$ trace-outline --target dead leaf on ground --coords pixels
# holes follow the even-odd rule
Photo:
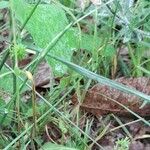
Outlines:
[[[52,70],[46,61],[42,61],[38,66],[34,75],[35,88],[36,87],[41,88],[50,88],[52,84],[53,80],[53,75]],[[24,68],[26,66],[33,60],[34,56],[35,55],[27,55],[23,60],[19,61],[19,66],[20,68]]]
[[[61,131],[57,126],[57,125],[51,122],[49,123],[45,126],[45,131],[43,135],[43,139],[45,142],[52,141],[57,141],[58,142],[60,138],[61,140],[62,135]]]
[[[121,116],[129,116],[132,114],[115,102],[110,99],[112,99],[122,104],[127,107],[134,112],[140,115],[141,116],[150,116],[150,104],[145,105],[143,108],[139,108],[142,104],[142,102],[140,98],[134,95],[129,94],[121,92],[119,90],[112,88],[109,87],[109,86],[97,84],[98,85],[93,86],[86,94],[84,100],[84,101],[80,106],[81,109],[85,111],[89,112],[97,116],[112,113],[117,114]],[[150,83],[149,78],[144,77],[134,78],[123,78],[125,77],[116,79],[116,81],[121,83],[131,88],[133,88],[144,93],[149,95],[150,93]],[[73,103],[77,103],[77,97],[75,94],[72,99]]]
[[[20,60],[18,64],[19,66],[19,68],[23,68],[27,66],[33,59],[34,55],[29,54],[27,55],[26,55],[24,59]]]
[[[136,123],[129,125],[129,129],[130,135],[131,133],[133,138],[134,136],[134,140],[136,140],[145,138],[146,139],[145,135],[149,135],[148,139],[149,137],[150,139],[150,126],[143,126],[141,122],[136,122]]]
[[[134,141],[130,144],[129,149],[130,150],[144,150],[144,144],[139,141]]]
[[[51,69],[49,65],[44,61],[42,62],[38,65],[37,70],[34,76],[35,84],[36,87],[45,88],[50,88],[52,85],[53,81],[54,77],[53,79],[53,74]]]

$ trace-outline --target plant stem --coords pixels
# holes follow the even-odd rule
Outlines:
[[[70,120],[67,116],[63,115],[63,113],[59,111],[56,107],[56,105],[58,105],[62,100],[63,99],[73,90],[71,88],[57,103],[53,105],[37,92],[36,93],[50,108],[49,110],[38,119],[37,119],[36,123],[40,122],[50,111],[51,113],[51,110],[54,110],[57,115],[60,116],[61,116],[62,119],[68,121],[69,123],[70,124],[75,127],[83,134],[87,137],[97,145],[103,150],[103,147],[98,143],[91,137],[82,130],[77,126],[76,125],[75,123]],[[30,127],[29,127],[17,137],[6,147],[5,146],[4,150],[8,150],[10,147],[11,146],[16,142],[29,131],[31,130],[34,125],[33,123]],[[33,88],[28,84],[26,83],[27,86],[31,89]],[[8,69],[11,69],[9,70],[14,71],[9,67],[8,66],[7,64]],[[23,82],[23,79],[22,80]]]
[[[60,62],[61,62],[66,65],[71,69],[77,72],[82,75],[91,79],[97,81],[102,84],[107,85],[110,87],[117,89],[120,91],[127,93],[133,94],[141,98],[145,101],[149,103],[150,103],[150,96],[134,89],[128,87],[122,84],[107,78],[90,71],[82,67],[70,62],[58,57],[53,55],[49,53],[46,55],[48,56]],[[41,51],[41,50],[33,48],[29,48],[38,53]]]
[[[12,38],[13,47],[13,51],[14,55],[13,60],[13,68],[15,73],[13,75],[13,89],[15,104],[15,109],[17,113],[16,115],[17,117],[17,124],[18,134],[20,134],[20,96],[19,89],[18,76],[17,78],[19,69],[18,66],[18,56],[17,52],[18,53],[16,48],[15,47],[17,43],[16,36],[16,25],[14,16],[13,1],[11,0],[10,3],[11,18],[12,22],[12,32],[13,40]],[[19,142],[18,149],[20,149],[21,145],[20,140]]]
[[[66,28],[55,37],[41,53],[40,51],[40,53],[36,59],[28,65],[25,69],[27,69],[27,68],[32,66],[32,68],[30,72],[33,73],[37,66],[45,57],[49,51],[49,50],[53,48],[57,42],[64,34],[71,26],[76,24],[81,21],[81,20],[85,18],[96,11],[96,9],[95,9],[91,11],[85,15],[76,20],[72,23],[70,23],[70,24],[66,26]],[[21,91],[27,81],[27,80],[26,78],[24,82],[20,87],[20,91]],[[101,6],[99,9],[107,4],[111,3],[113,1],[111,0],[106,3],[102,5]]]
[[[32,16],[40,2],[42,1],[40,0],[38,0],[38,1],[34,7],[33,8],[31,12],[27,18],[26,19],[20,30],[22,33],[22,31]]]
[[[5,54],[0,64],[0,72],[2,68],[7,59],[9,55],[9,49],[8,49]]]
[[[35,70],[37,66],[45,57],[49,51],[49,50],[53,48],[57,42],[64,34],[72,25],[72,23],[70,23],[70,24],[66,26],[66,28],[55,37],[48,45],[45,49],[38,54],[37,58],[28,65],[24,70],[26,70],[30,67],[32,66],[31,71],[29,72],[33,73]],[[20,87],[20,91],[21,91],[27,81],[27,78],[22,85]]]

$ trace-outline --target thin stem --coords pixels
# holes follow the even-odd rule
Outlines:
[[[7,49],[5,54],[0,64],[0,72],[2,68],[7,59],[9,55],[9,49]]]
[[[96,9],[95,9],[91,11],[85,15],[81,17],[72,23],[70,23],[70,24],[66,26],[66,28],[55,37],[48,45],[44,50],[40,52],[38,56],[34,61],[34,63],[32,62],[24,69],[26,69],[31,66],[32,66],[31,73],[33,73],[37,66],[43,59],[47,54],[49,51],[49,50],[53,48],[57,42],[64,34],[71,26],[76,24],[81,21],[81,20],[85,18],[96,11]],[[20,91],[21,91],[27,81],[27,78],[22,85],[20,87]],[[106,3],[102,5],[101,6],[99,9],[107,4],[111,3],[113,0],[111,0]]]
[[[56,104],[57,106],[58,102],[61,102],[72,90],[71,88],[57,103],[53,105],[48,101],[41,95],[36,91],[36,95],[42,99],[50,108],[48,112],[47,112],[39,118],[36,122],[37,123],[41,121],[51,110],[54,110],[56,114],[62,118],[64,120],[69,121],[67,122],[78,129],[76,130],[78,130],[92,141],[103,150],[105,149],[90,136],[81,129],[73,122],[67,117],[69,116],[66,116],[56,108]],[[34,125],[33,123],[32,125],[23,132],[15,139],[6,147],[5,146],[4,150],[8,150],[10,147],[11,146],[16,142],[29,131],[31,130]],[[30,85],[26,83],[27,86],[31,89],[33,88]],[[14,71],[7,65],[6,65],[8,69],[11,69],[9,70]],[[22,81],[24,80],[20,78]]]
[[[64,34],[72,25],[72,23],[71,23],[67,26],[66,27],[66,28],[55,37],[48,45],[44,50],[39,53],[36,59],[27,66],[24,70],[28,69],[31,65],[32,67],[30,72],[33,73],[35,70],[37,66],[45,57],[49,51],[49,50],[53,48],[57,42]],[[27,79],[25,79],[24,83],[20,86],[20,89],[21,91],[27,81]]]
[[[10,3],[11,16],[12,24],[12,34],[13,40],[12,38],[13,47],[12,47],[14,55],[13,60],[13,68],[15,72],[15,74],[13,74],[13,90],[15,102],[15,107],[17,114],[16,113],[17,118],[17,122],[18,134],[20,134],[20,95],[19,91],[18,76],[17,78],[19,68],[18,67],[18,54],[17,54],[18,52],[16,48],[15,47],[17,43],[16,34],[16,25],[13,8],[13,1],[11,0]],[[21,145],[20,140],[19,143],[18,149],[20,149]]]
[[[42,1],[40,0],[38,0],[38,1],[34,7],[29,15],[26,19],[20,30],[22,33],[22,31],[32,16],[40,2]]]
[[[60,62],[61,62],[66,65],[71,69],[72,69],[80,74],[89,78],[105,85],[109,85],[108,86],[119,90],[120,91],[128,93],[133,94],[141,98],[147,102],[150,103],[150,96],[134,89],[130,88],[129,87],[117,82],[102,76],[94,73],[95,72],[92,72],[82,67],[70,62],[58,57],[53,55],[49,53],[46,55],[48,56]],[[41,50],[33,48],[29,48],[38,53],[41,51]]]

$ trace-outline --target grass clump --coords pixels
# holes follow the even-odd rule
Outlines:
[[[3,20],[0,33],[8,32],[8,37],[0,36],[1,39],[7,43],[1,53],[0,62],[0,104],[0,127],[0,148],[5,150],[10,149],[54,149],[73,150],[77,149],[82,150],[98,148],[105,149],[104,144],[102,147],[101,142],[109,132],[111,122],[111,118],[109,115],[98,118],[79,111],[85,94],[81,91],[88,91],[88,89],[98,82],[111,87],[139,97],[144,100],[144,104],[149,104],[150,96],[136,90],[127,87],[112,80],[119,77],[134,77],[149,76],[149,58],[148,54],[150,33],[149,32],[150,21],[149,20],[149,4],[147,0],[139,1],[127,1],[119,0],[101,1],[101,3],[94,3],[92,0],[85,3],[81,1],[77,2],[73,0],[63,1],[44,1],[40,0],[36,1],[17,0],[15,1],[11,0],[8,2],[3,0],[0,5]],[[55,82],[51,88],[41,92],[35,87],[34,74],[38,66],[44,59],[52,68]],[[126,134],[121,140],[117,139],[113,144],[113,148],[117,150],[124,150],[129,149],[130,140],[132,137],[128,132],[127,128],[123,128]],[[34,55],[33,59],[22,69],[19,65],[20,61],[25,60],[26,55]],[[73,107],[71,98],[75,92],[79,99],[79,105]],[[149,121],[128,110],[143,122],[144,125],[150,125]]]

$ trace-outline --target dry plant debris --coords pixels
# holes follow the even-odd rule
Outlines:
[[[37,68],[37,71],[34,76],[35,82],[35,86],[37,87],[46,88],[50,88],[52,84],[54,77],[53,79],[53,74],[51,69],[49,65],[44,61],[42,62],[41,62]]]
[[[83,102],[80,106],[81,109],[85,111],[93,114],[97,116],[111,113],[116,114],[122,116],[129,116],[132,114],[124,108],[118,104],[118,102],[127,107],[134,112],[140,115],[141,116],[149,116],[150,114],[150,104],[146,104],[145,106],[141,108],[141,106],[143,102],[139,97],[125,93],[119,91],[119,90],[111,88],[105,85],[102,85],[98,84],[94,86],[89,90],[88,90],[86,94]],[[149,78],[145,77],[133,78],[125,78],[124,77],[116,79],[116,81],[125,85],[131,88],[133,88],[139,91],[149,95],[150,93],[150,83]],[[76,93],[73,97],[73,103],[77,103],[77,98]]]
[[[38,66],[34,75],[34,76],[35,87],[42,88],[50,88],[52,85],[54,77],[53,78],[53,73],[51,68],[46,61],[42,61]],[[22,68],[26,67],[33,59],[34,55],[28,55],[27,57],[20,61],[19,62],[19,67]]]

